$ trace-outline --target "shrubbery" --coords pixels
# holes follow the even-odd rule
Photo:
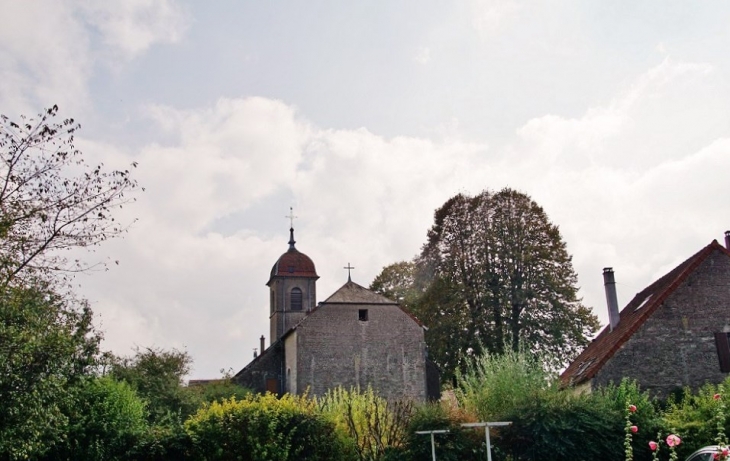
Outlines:
[[[215,402],[201,409],[186,421],[185,428],[192,442],[192,458],[206,461],[234,459],[244,461],[287,461],[291,460],[338,461],[351,458],[346,442],[335,428],[335,424],[319,412],[314,401],[305,397],[286,395],[280,398],[267,394],[252,396],[241,401],[233,399],[221,403]]]

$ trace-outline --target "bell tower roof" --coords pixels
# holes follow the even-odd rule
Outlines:
[[[312,260],[305,254],[297,250],[295,246],[294,231],[293,226],[290,230],[289,248],[288,251],[281,255],[272,268],[269,281],[266,285],[269,285],[274,277],[296,277],[319,278],[316,272],[315,266]]]

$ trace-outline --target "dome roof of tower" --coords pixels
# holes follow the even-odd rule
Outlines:
[[[268,286],[274,277],[309,277],[318,278],[313,261],[306,255],[298,251],[295,247],[294,232],[293,228],[290,228],[289,248],[287,252],[281,255],[272,268],[269,281],[267,283]]]
[[[286,253],[282,254],[272,268],[270,277],[280,276],[289,277],[318,277],[316,273],[315,266],[312,260],[306,255],[291,247]]]

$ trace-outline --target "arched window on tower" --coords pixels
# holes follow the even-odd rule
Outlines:
[[[302,290],[296,287],[291,290],[290,299],[290,310],[295,311],[302,310]]]

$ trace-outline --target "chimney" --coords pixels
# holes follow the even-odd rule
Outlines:
[[[260,349],[261,353],[263,353],[265,349],[265,337],[263,334],[260,338]]]
[[[255,348],[253,348],[253,357],[254,359],[257,358],[257,349]]]
[[[726,249],[730,250],[730,230],[726,230],[728,231],[725,231],[725,245]]]
[[[609,267],[603,269],[604,284],[609,315],[609,319],[610,331],[613,331],[619,322],[619,311],[617,297],[616,286],[613,269]]]

